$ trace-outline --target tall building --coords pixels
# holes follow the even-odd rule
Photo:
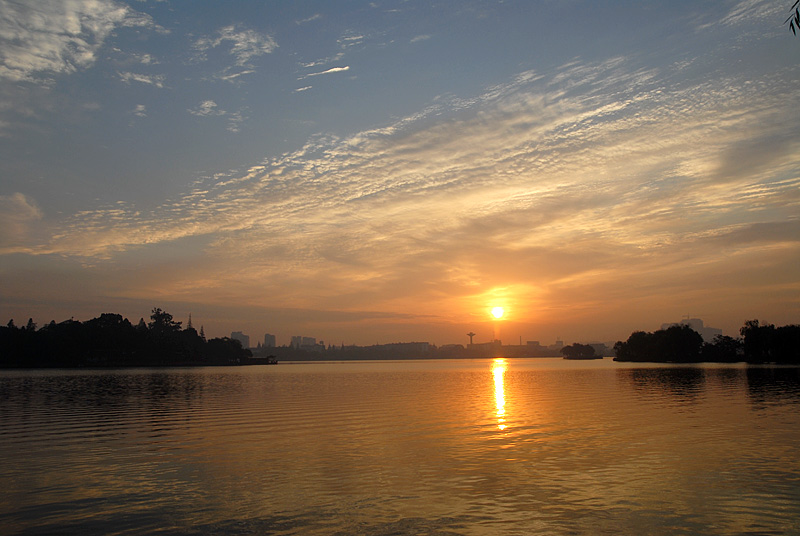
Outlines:
[[[240,331],[236,331],[231,333],[231,339],[237,340],[241,342],[242,347],[246,349],[250,347],[250,340],[249,336],[244,334]]]
[[[317,343],[315,338],[310,337],[298,336],[291,336],[291,346],[297,348],[307,347],[311,347],[316,346]]]
[[[276,347],[276,336],[268,333],[264,335],[264,341],[263,346],[266,347]]]

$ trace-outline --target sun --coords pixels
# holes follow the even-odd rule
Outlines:
[[[504,315],[504,308],[502,307],[495,307],[491,309],[491,313],[492,315],[495,319],[499,319],[503,317]]]

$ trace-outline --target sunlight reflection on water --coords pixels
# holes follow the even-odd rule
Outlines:
[[[0,457],[11,462],[0,465],[0,526],[5,534],[118,534],[160,531],[167,534],[476,534],[689,533],[800,532],[799,394],[797,369],[735,366],[627,366],[609,362],[579,363],[556,360],[497,359],[489,360],[286,364],[270,367],[108,371],[0,371]]]
[[[504,376],[506,369],[506,362],[504,358],[497,358],[493,360],[492,372],[494,378],[496,411],[498,424],[498,429],[502,431],[506,428],[505,421],[505,401]]]

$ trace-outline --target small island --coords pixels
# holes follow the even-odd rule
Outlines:
[[[604,357],[598,354],[593,346],[577,343],[573,343],[575,344],[564,346],[561,350],[564,359],[571,360],[586,360],[601,359]]]

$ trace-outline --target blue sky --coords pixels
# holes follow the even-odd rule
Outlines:
[[[798,55],[800,43],[783,24],[790,3],[778,1],[670,2],[346,2],[0,1],[0,311],[18,322],[92,318],[103,312],[118,312],[136,321],[158,305],[184,320],[189,314],[213,336],[241,329],[257,340],[267,331],[283,342],[296,333],[338,343],[367,344],[398,341],[465,342],[464,332],[475,331],[479,340],[612,340],[692,314],[732,335],[750,317],[782,324],[800,322]],[[499,304],[508,311],[504,322],[491,324],[487,310]]]

